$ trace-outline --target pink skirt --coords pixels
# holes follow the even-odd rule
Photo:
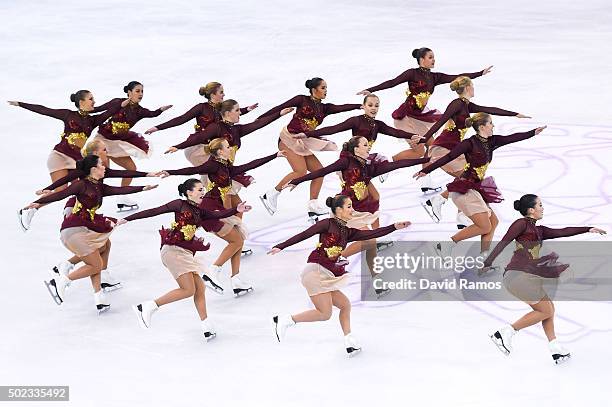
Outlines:
[[[107,151],[107,155],[110,157],[129,157],[129,156],[143,159],[148,158],[152,155],[152,151],[147,140],[139,134],[134,132],[128,132],[129,136],[122,140],[114,140],[108,139],[99,133],[94,138],[94,140],[100,140],[105,144]]]
[[[508,292],[517,298],[529,304],[536,304],[542,300],[547,295],[543,287],[544,278],[540,276],[528,273],[524,271],[509,269],[504,274],[503,283]]]
[[[455,159],[441,167],[443,170],[453,176],[457,173],[463,172],[467,163],[463,154]],[[446,148],[434,145],[429,148],[429,152],[430,160],[428,164],[430,165],[444,156],[451,151]]]
[[[219,220],[223,225],[220,230],[214,233],[216,235],[219,237],[223,237],[230,233],[235,227],[245,241],[248,237],[248,231],[245,225],[243,224],[242,219],[234,215],[229,217],[225,218]]]
[[[76,161],[72,158],[62,153],[55,150],[52,150],[48,156],[47,165],[49,173],[57,172],[55,171],[74,169],[76,168]]]
[[[296,154],[303,156],[314,155],[313,151],[337,151],[338,147],[334,142],[324,139],[313,138],[297,139],[293,138],[292,134],[288,131],[286,126],[284,126],[280,134],[280,140],[291,150]]]
[[[73,227],[64,229],[61,231],[60,238],[65,247],[77,256],[82,258],[98,250],[106,244],[112,231],[107,233],[99,233],[91,230],[83,226],[78,227]]]
[[[330,270],[316,263],[307,263],[301,274],[301,282],[307,291],[309,296],[314,296],[320,294],[339,290],[348,284],[349,273],[336,277]]]
[[[347,226],[352,228],[359,229],[364,229],[372,225],[379,217],[379,211],[373,212],[375,213],[366,212],[352,211],[352,218],[347,222]]]
[[[456,192],[450,192],[449,195],[456,207],[468,217],[478,213],[487,213],[489,217],[491,214],[491,209],[487,203],[483,199],[481,194],[475,190],[471,189],[463,194]]]
[[[190,251],[175,245],[163,245],[161,249],[161,259],[163,264],[171,273],[174,279],[178,279],[182,275],[187,273],[202,274],[203,272],[203,266]]]

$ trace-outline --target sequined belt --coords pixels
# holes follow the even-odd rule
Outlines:
[[[473,167],[468,163],[466,163],[464,167],[464,172],[468,171],[471,167],[474,171],[481,182],[484,178],[489,163],[487,163],[481,166],[477,167]]]
[[[445,129],[448,131],[452,131],[456,129],[459,133],[460,139],[462,142],[468,130],[468,128],[464,128],[458,129],[454,120],[450,119],[449,119],[447,123],[447,125]]]
[[[171,225],[171,229],[177,231],[181,232],[185,241],[191,241],[194,237],[197,229],[196,225],[188,224],[179,228],[179,224],[176,222],[172,222]]]
[[[421,92],[417,94],[412,94],[408,88],[406,91],[406,96],[408,97],[412,96],[415,100],[418,108],[422,110],[426,105],[432,93],[428,92]]]
[[[98,210],[100,206],[98,205],[90,209],[88,209],[84,208],[82,204],[77,199],[72,209],[72,214],[77,214],[83,210],[84,210],[88,213],[91,220],[92,222],[94,219],[96,214],[97,208]]]
[[[130,128],[130,124],[126,122],[111,122],[111,129],[113,134],[117,134],[127,132]]]
[[[223,187],[217,186],[215,182],[213,182],[209,181],[206,187],[206,192],[208,192],[216,188],[219,190],[220,196],[222,200],[225,200],[225,197],[232,187],[231,182],[229,186]]]
[[[353,191],[357,200],[361,201],[362,200],[366,197],[367,185],[364,181],[360,181],[349,187],[353,190]],[[344,189],[346,185],[346,181],[341,183],[341,188]]]
[[[316,118],[309,119],[305,118],[301,118],[301,121],[306,125],[309,130],[315,130],[318,126],[320,124]]]
[[[71,145],[80,148],[84,145],[88,137],[87,136],[84,132],[81,132],[77,133],[63,133],[61,134],[61,138],[66,139],[67,143]]]
[[[333,247],[323,248],[323,249],[327,257],[331,259],[335,259],[340,256],[343,249],[341,246],[331,246]],[[322,244],[319,242],[316,247],[318,249],[322,248]]]

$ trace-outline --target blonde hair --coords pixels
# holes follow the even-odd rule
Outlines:
[[[212,94],[216,93],[218,89],[222,86],[221,83],[217,82],[210,82],[205,85],[200,87],[199,89],[199,93],[200,95],[205,97],[210,100],[212,95]]]
[[[217,156],[217,152],[221,149],[223,141],[228,141],[224,138],[215,138],[207,145],[205,146],[205,150],[206,154]]]
[[[473,115],[465,120],[465,126],[468,127],[472,126],[474,130],[478,133],[478,131],[479,127],[486,124],[491,118],[491,117],[488,113],[478,112]]]
[[[81,150],[81,155],[84,157],[91,155],[96,151],[99,150],[105,146],[102,140],[98,139],[94,139],[86,144]]]
[[[450,83],[450,89],[453,91],[457,92],[457,94],[462,94],[467,86],[471,86],[472,82],[470,78],[466,76],[459,76]]]

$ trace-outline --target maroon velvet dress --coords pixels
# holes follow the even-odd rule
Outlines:
[[[101,180],[96,180],[90,177],[86,178],[73,183],[65,189],[45,196],[34,202],[44,204],[62,200],[70,196],[75,196],[76,200],[70,214],[64,218],[61,227],[61,239],[64,245],[72,252],[81,258],[90,254],[105,245],[116,221],[116,218],[106,217],[95,212],[102,206],[103,197],[115,195],[129,194],[143,191],[144,186],[137,186],[115,187],[103,184]]]
[[[303,133],[314,130],[320,125],[326,116],[337,113],[359,109],[361,105],[357,104],[351,104],[337,105],[329,103],[322,103],[320,100],[310,96],[298,95],[289,100],[271,109],[259,117],[263,117],[279,113],[283,109],[291,107],[297,108],[291,120],[287,126],[283,128],[280,135],[279,142],[281,141],[296,154],[304,156],[312,155],[314,151],[332,151],[337,150],[337,144],[323,138],[316,138],[296,139],[291,136],[295,134]]]
[[[331,217],[320,221],[304,231],[273,247],[283,250],[290,246],[307,239],[317,234],[319,235],[319,241],[316,247],[310,254],[306,263],[313,263],[321,266],[337,277],[343,276],[346,272],[345,267],[347,263],[338,263],[337,261],[343,251],[350,242],[368,240],[384,236],[396,230],[394,225],[390,225],[372,230],[360,230],[347,226],[347,223],[335,217]]]
[[[493,135],[487,139],[477,134],[460,142],[447,154],[435,162],[422,169],[423,173],[428,174],[438,168],[443,166],[463,154],[467,163],[466,167],[461,176],[446,185],[456,206],[468,216],[482,212],[489,212],[488,203],[500,203],[503,199],[492,177],[485,177],[486,170],[492,159],[494,150],[505,145],[521,141],[535,136],[535,129],[527,132],[515,133],[507,136]],[[474,192],[479,194],[480,198]],[[462,197],[459,195],[467,195]]]
[[[184,114],[179,116],[159,125],[155,126],[158,130],[163,130],[181,125],[192,119],[197,120],[194,126],[195,132],[189,137],[197,135],[200,132],[204,131],[210,124],[223,121],[219,111],[221,104],[215,104],[211,102],[204,102],[196,105]],[[208,160],[208,155],[204,153],[203,145],[195,145],[185,149],[185,155],[189,162],[195,166],[200,165]],[[242,115],[249,112],[247,108],[240,109]]]
[[[354,211],[353,218],[349,223],[350,227],[360,228],[370,225],[378,218],[379,200],[373,198],[368,192],[368,186],[372,178],[387,173],[396,169],[408,167],[428,162],[428,158],[398,160],[393,162],[364,159],[346,151],[342,151],[338,160],[327,166],[298,178],[292,180],[288,183],[296,186],[303,182],[322,177],[333,172],[341,172],[343,181],[340,193],[351,198]]]
[[[402,83],[407,83],[408,87],[406,100],[393,112],[392,117],[396,120],[401,120],[408,116],[422,121],[432,123],[438,120],[439,116],[439,112],[435,110],[430,110],[426,109],[427,103],[436,86],[451,82],[459,76],[466,76],[472,79],[482,76],[482,71],[471,73],[464,73],[456,75],[450,75],[438,72],[431,72],[430,69],[420,67],[406,70],[395,78],[384,82],[380,84],[366,89],[371,92],[374,92],[394,87]]]
[[[66,169],[74,169],[77,161],[82,159],[81,149],[92,132],[94,128],[100,125],[118,111],[121,108],[120,101],[114,104],[110,104],[106,112],[96,115],[91,115],[86,112],[63,109],[53,109],[39,105],[19,102],[19,106],[28,110],[63,121],[64,125],[64,131],[61,135],[61,139],[59,143],[55,145],[49,157],[47,164],[50,173]]]
[[[99,131],[99,137],[104,141],[107,148],[107,153],[109,157],[121,157],[132,156],[142,158],[150,157],[150,149],[149,142],[141,135],[130,130],[137,122],[144,118],[158,117],[162,112],[161,108],[152,112],[136,103],[130,103],[111,116],[107,122],[100,126]],[[95,108],[94,111],[100,111],[105,110],[117,103],[121,103],[126,98],[115,98],[108,102]]]
[[[216,210],[223,210],[231,207],[229,200],[225,199],[232,186],[232,181],[237,177],[243,178],[248,177],[245,172],[261,166],[271,161],[277,157],[277,152],[268,156],[254,160],[246,164],[235,166],[230,162],[216,157],[211,156],[206,163],[199,166],[167,171],[170,175],[190,175],[199,174],[208,176],[208,184],[206,187],[207,192],[201,204],[201,208],[211,211]],[[242,220],[237,215],[220,220],[213,219],[203,221],[202,227],[208,232],[214,233],[221,237],[230,232],[234,226],[238,227],[239,231],[245,239],[249,235],[242,224]]]

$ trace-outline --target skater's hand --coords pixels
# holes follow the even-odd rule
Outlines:
[[[285,108],[281,110],[280,115],[281,116],[283,116],[289,113],[290,113],[296,109],[292,107],[288,107],[290,108]]]
[[[288,189],[291,191],[294,189],[295,189],[296,185],[289,182],[287,183],[281,187],[281,190]]]
[[[547,126],[541,126],[543,127],[539,127],[535,129],[535,133],[536,135],[541,133],[543,130],[547,128]]]
[[[118,219],[115,225],[115,227],[128,223],[129,222],[125,219],[121,218],[122,219]]]
[[[279,152],[278,150],[277,157],[286,157],[286,151],[284,150],[280,150]]]
[[[488,67],[484,69],[483,68],[482,74],[483,76],[491,72],[491,71],[493,67],[493,65],[492,65]]]
[[[490,265],[486,266],[486,265],[481,268],[477,269],[477,272],[478,276],[481,276],[485,274],[490,273],[498,272],[500,269],[500,267],[498,266]]]
[[[154,177],[166,178],[167,177],[171,175],[167,172],[168,171],[163,170],[158,172],[152,173]]]
[[[130,103],[130,99],[128,98],[125,99],[125,100],[121,102],[121,107],[125,107]]]
[[[249,112],[257,108],[258,107],[258,103],[255,103],[255,104],[248,106],[247,107],[247,111]]]
[[[604,230],[599,228],[594,227],[588,230],[590,231],[588,232],[593,233],[597,233],[601,235],[607,234],[608,233]]]
[[[148,191],[154,189],[158,187],[158,185],[148,185],[143,188],[143,191]]]
[[[518,113],[520,114],[518,114],[514,117],[519,118],[527,118],[531,119],[533,117],[525,115]]]
[[[416,147],[421,139],[424,139],[424,137],[419,135],[415,135],[411,137],[408,142],[411,148],[416,148]]]
[[[19,102],[17,101],[8,101],[8,104],[11,105],[15,106],[19,106]]]
[[[300,132],[302,133],[292,134],[292,137],[295,139],[304,139],[308,137],[304,134],[306,133]]]
[[[355,95],[361,95],[366,96],[371,94],[371,92],[367,90],[363,90],[359,92]]]
[[[409,221],[404,221],[402,222],[398,222],[394,224],[394,225],[397,230],[406,228],[411,225],[411,222]]]
[[[163,112],[173,107],[173,105],[164,105],[166,106],[162,106],[158,109],[161,110]],[[156,127],[155,129],[157,130]],[[149,134],[148,132],[147,134]]]
[[[423,177],[427,175],[427,174],[420,171],[416,173],[413,176],[414,179],[418,179]]]
[[[252,206],[246,204],[246,201],[242,202],[240,202],[237,206],[237,211],[241,213],[250,211],[252,208]]]
[[[50,190],[46,190],[46,189],[44,190],[38,190],[34,193],[37,195],[46,195],[52,193],[52,191]]]
[[[281,250],[280,248],[274,247],[269,251],[268,250],[267,254],[274,255],[280,252]]]
[[[145,135],[146,134],[148,135],[153,133],[159,130],[157,127],[153,127],[145,131]]]
[[[22,209],[25,209],[23,210],[30,209],[37,209],[41,207],[42,205],[42,204],[32,202],[34,203],[31,203]]]
[[[162,171],[158,171],[160,172],[148,172],[146,175],[146,177],[161,177],[162,175]]]
[[[168,149],[168,150],[164,152],[164,154],[173,153],[179,150],[175,147],[171,147],[169,148]]]

